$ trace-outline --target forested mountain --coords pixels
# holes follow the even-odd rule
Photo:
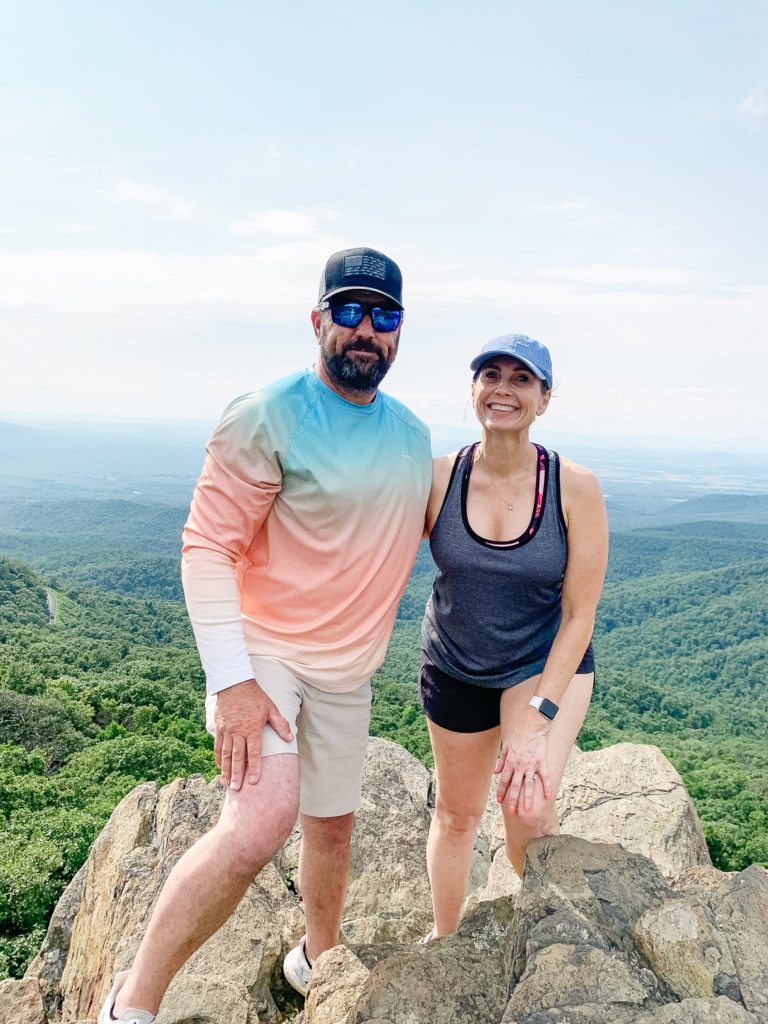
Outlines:
[[[0,501],[0,551],[13,557],[0,557],[0,813],[5,821],[0,840],[0,974],[18,974],[37,947],[50,911],[118,799],[137,783],[152,778],[160,782],[196,771],[215,774],[211,741],[202,726],[204,682],[180,596],[178,545],[187,507],[136,500]],[[579,741],[584,747],[597,747],[623,739],[657,743],[679,768],[699,809],[715,863],[734,869],[754,861],[768,864],[768,538],[762,524],[704,521],[612,533],[609,574],[596,625],[597,681],[594,701]],[[429,742],[415,692],[421,618],[435,572],[427,544],[423,544],[401,604],[385,663],[375,677],[372,733],[397,740],[429,764]]]
[[[167,780],[198,771],[213,775],[212,741],[203,728],[201,713],[204,683],[183,606],[178,602],[147,601],[86,589],[55,593],[55,624],[50,624],[45,584],[30,570],[16,561],[0,557],[0,815],[4,819],[0,841],[0,976],[18,973],[39,945],[49,915],[61,891],[79,867],[113,807],[133,786],[147,779]]]

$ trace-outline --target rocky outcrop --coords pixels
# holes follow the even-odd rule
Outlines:
[[[355,817],[348,890],[341,932],[343,942],[354,945],[381,942],[406,942],[420,938],[432,927],[431,899],[424,861],[426,840],[430,819],[430,776],[425,767],[399,745],[383,740],[371,740],[364,771],[362,801]],[[283,874],[290,879],[296,878],[301,831],[298,825],[276,860]]]
[[[595,842],[611,842],[650,858],[667,878],[673,878],[697,869],[713,870],[700,822],[679,774],[655,746],[624,743],[593,752],[582,752],[574,748],[566,766],[557,806],[562,831]],[[485,855],[490,864],[485,880],[469,898],[469,902],[517,895],[521,881],[504,853],[502,815],[492,787],[480,832],[477,853]]]
[[[768,940],[762,915],[768,891],[768,872],[754,867],[734,877],[722,875],[718,886],[701,899],[681,894],[649,859],[619,847],[563,836],[540,839],[530,847],[523,883],[512,915],[510,898],[483,903],[464,919],[457,935],[420,948],[358,951],[357,958],[346,950],[344,962],[335,961],[333,973],[326,969],[326,958],[337,956],[337,949],[320,957],[303,1018],[305,1024],[431,1024],[435,1022],[470,1024],[679,1024],[706,1022],[764,1024],[768,1019]],[[323,1012],[336,984],[345,994],[335,1018]],[[733,921],[733,900],[735,892],[746,894]],[[728,922],[729,934],[717,921]]]
[[[355,822],[350,883],[340,946],[318,958],[301,1021],[305,1024],[591,1024],[760,1024],[768,1023],[768,873],[757,866],[730,876],[712,869],[696,815],[679,777],[655,748],[624,745],[593,753],[573,753],[558,807],[569,836],[545,838],[532,845],[522,886],[504,855],[499,808],[492,793],[479,835],[466,910],[458,934],[421,946],[416,941],[432,924],[424,855],[430,810],[430,779],[427,771],[396,744],[372,739],[367,760],[362,805]],[[114,971],[129,966],[164,880],[177,859],[216,819],[224,793],[218,785],[194,776],[158,790],[152,783],[137,787],[118,807],[56,909],[42,949],[23,980],[0,983],[0,1024],[92,1024]],[[280,959],[303,931],[300,898],[294,888],[300,834],[298,830],[252,885],[230,921],[190,959],[167,993],[157,1024],[277,1024],[287,1006],[300,1004],[280,980]]]
[[[711,863],[700,822],[679,774],[656,746],[622,743],[610,748],[588,752],[574,752],[567,765],[558,802],[558,810],[562,831],[596,842],[620,843],[627,850],[650,857],[666,877],[671,878],[692,867]]]

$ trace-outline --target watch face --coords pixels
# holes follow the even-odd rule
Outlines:
[[[551,720],[554,719],[559,709],[558,705],[544,697],[541,702],[539,709],[540,713]]]

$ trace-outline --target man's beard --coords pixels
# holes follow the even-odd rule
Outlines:
[[[392,365],[373,346],[360,342],[351,342],[343,354],[329,356],[325,348],[321,346],[321,358],[331,380],[340,388],[365,393],[375,391]],[[378,356],[374,362],[367,361],[363,367],[346,353],[353,348],[371,352]]]

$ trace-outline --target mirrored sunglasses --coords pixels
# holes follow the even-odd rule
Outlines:
[[[369,303],[355,302],[340,302],[326,301],[320,304],[320,309],[330,309],[332,319],[334,323],[340,326],[351,328],[357,327],[366,315],[370,316],[375,331],[387,333],[396,330],[402,322],[403,310],[394,308],[386,308]]]

